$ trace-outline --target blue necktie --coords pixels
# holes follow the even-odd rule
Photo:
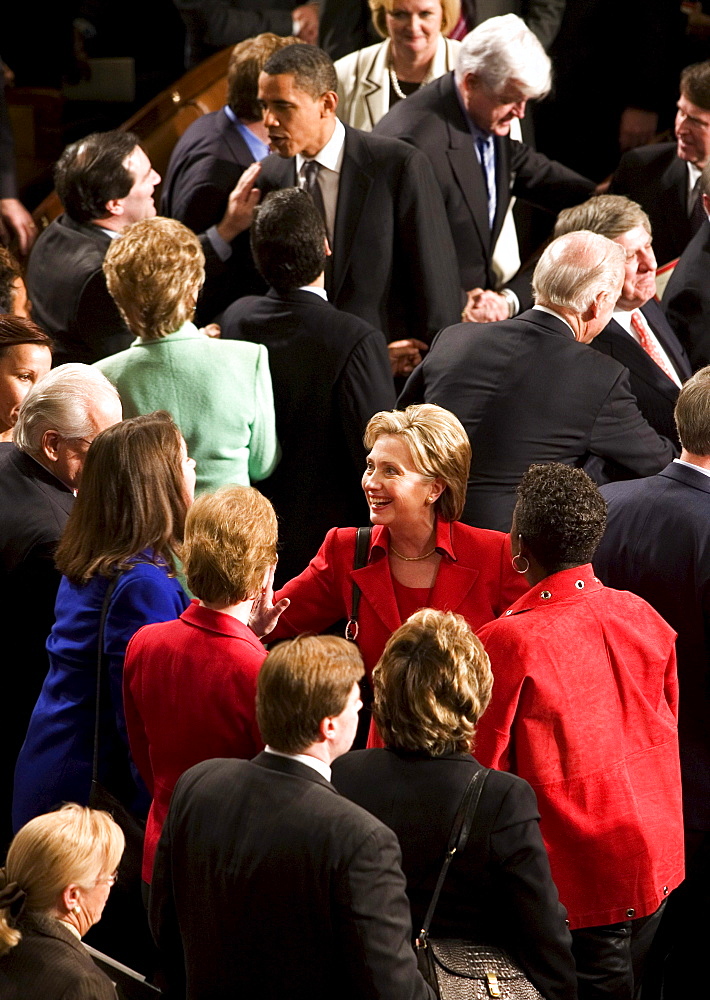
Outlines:
[[[490,135],[487,140],[481,137],[477,138],[477,147],[486,185],[488,198],[488,212],[489,226],[492,231],[496,212],[496,189],[494,140]]]

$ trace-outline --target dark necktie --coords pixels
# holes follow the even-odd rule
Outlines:
[[[690,199],[689,222],[692,235],[695,235],[707,217],[704,207],[701,186],[701,178],[699,177],[694,186]]]
[[[324,201],[318,179],[320,168],[320,164],[314,160],[304,162],[302,170],[305,183],[304,188],[311,196],[315,205],[319,212],[327,229],[327,224]]]
[[[495,154],[493,138],[491,135],[487,140],[481,137],[477,138],[477,147],[486,185],[488,200],[488,210],[489,228],[493,229],[496,211],[496,199]]]

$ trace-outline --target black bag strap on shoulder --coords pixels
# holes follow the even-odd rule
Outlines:
[[[425,948],[429,930],[443,885],[451,862],[455,854],[464,850],[473,824],[483,786],[490,770],[481,766],[471,778],[463,796],[452,825],[444,861],[422,927],[416,940],[416,948]]]
[[[110,601],[121,575],[119,572],[109,581],[104,598],[100,618],[97,646],[97,668],[94,738],[92,768],[92,781],[96,782],[98,778],[98,768],[99,752],[101,680],[103,671],[104,653],[104,637],[105,625]]]
[[[355,551],[353,565],[354,571],[367,565],[372,529],[372,525],[357,528]],[[345,628],[345,639],[354,642],[357,638],[359,630],[358,619],[359,606],[361,591],[357,583],[353,580],[350,616]]]

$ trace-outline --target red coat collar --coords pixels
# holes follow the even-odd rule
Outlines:
[[[550,575],[533,587],[505,612],[504,617],[570,600],[576,600],[602,589],[603,585],[594,574],[593,564],[589,563]]]
[[[197,599],[193,599],[184,612],[180,615],[181,619],[187,623],[212,632],[249,641],[253,644],[254,648],[263,651],[263,645],[249,627],[242,622],[230,615],[201,606]]]
[[[452,543],[452,523],[437,518],[435,524],[436,535],[435,546],[439,553],[448,556],[455,563],[456,559]],[[390,534],[388,527],[381,525],[373,526],[369,561],[375,561],[375,559],[382,558],[382,554],[389,554]]]

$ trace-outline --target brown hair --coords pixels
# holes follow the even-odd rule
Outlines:
[[[9,314],[0,314],[0,357],[10,347],[23,344],[35,344],[46,347],[51,351],[54,344],[49,336],[33,322],[27,319]]]
[[[710,110],[710,60],[689,65],[683,69],[680,79],[680,93],[691,102],[704,110]]]
[[[258,725],[263,739],[272,748],[288,754],[301,753],[319,739],[321,722],[326,718],[338,716],[344,709],[354,684],[365,674],[362,658],[356,646],[342,638],[326,635],[322,636],[303,635],[280,644],[269,653],[260,670],[257,685],[256,712]]]
[[[650,219],[640,205],[625,196],[608,194],[595,196],[580,204],[563,210],[558,215],[553,234],[555,238],[571,232],[584,230],[599,234],[611,240],[626,233],[640,225],[651,235],[652,231]]]
[[[384,38],[389,38],[386,20],[386,14],[392,12],[395,0],[368,0],[373,24],[377,32]],[[460,0],[440,0],[442,11],[442,20],[441,31],[442,35],[448,34],[456,25],[460,17],[461,9]]]
[[[59,571],[75,584],[85,583],[95,575],[109,576],[128,567],[130,559],[150,548],[156,563],[166,562],[172,574],[175,570],[174,553],[179,553],[189,500],[186,494],[182,464],[182,437],[168,412],[159,411],[123,421],[103,431],[95,438],[88,451],[82,475],[81,487],[56,553],[55,562]]]
[[[189,588],[201,600],[226,607],[258,595],[266,571],[277,560],[277,519],[271,503],[253,487],[224,486],[212,494],[204,494],[195,501],[186,518],[183,552],[183,566]]]
[[[194,317],[197,294],[205,279],[205,258],[199,238],[178,220],[156,217],[137,222],[126,228],[120,237],[112,240],[104,260],[103,269],[109,291],[131,331],[144,340],[156,340],[174,333],[187,321]]]
[[[15,282],[22,279],[22,272],[18,263],[9,251],[5,248],[0,246],[0,313],[11,313],[15,296]]]
[[[710,455],[710,365],[698,370],[683,386],[677,400],[674,413],[679,438],[684,449],[693,455],[704,456]]]
[[[460,517],[464,507],[471,457],[471,446],[467,435],[459,420],[449,411],[434,404],[412,404],[403,411],[381,411],[372,417],[365,428],[364,444],[370,450],[381,435],[400,435],[409,447],[413,462],[420,475],[432,481],[437,478],[443,479],[446,487],[434,505],[437,514],[443,521],[454,521]]]
[[[391,636],[373,673],[374,697],[373,715],[383,739],[388,746],[438,755],[471,749],[476,724],[490,701],[493,679],[488,656],[481,642],[473,633],[463,617],[450,612],[424,609],[415,613]]]
[[[270,32],[265,32],[245,40],[234,46],[230,57],[227,76],[227,103],[236,116],[248,122],[260,121],[263,117],[261,108],[257,99],[259,74],[269,57],[275,52],[289,45],[302,44],[301,40],[293,36],[280,36]]]

